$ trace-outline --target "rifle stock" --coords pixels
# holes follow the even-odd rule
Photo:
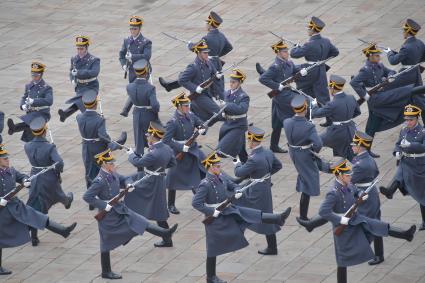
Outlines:
[[[222,203],[218,206],[217,205],[216,210],[221,211],[223,211],[227,206],[231,204],[232,200],[234,199],[234,195],[232,195],[232,196],[228,198]],[[205,218],[202,222],[203,224],[208,225],[212,223],[215,219],[216,218],[211,215],[206,217]]]
[[[358,199],[356,201],[350,208],[344,216],[350,218],[353,216],[359,205],[363,203],[362,197],[366,194],[364,193],[362,193]],[[335,228],[334,233],[336,236],[340,236],[343,232],[345,229],[347,225],[341,224]]]
[[[6,195],[4,197],[5,200],[9,201],[19,193],[19,191],[20,191],[24,188],[23,184],[18,185],[20,186],[15,187],[15,189],[14,189]]]
[[[116,205],[119,201],[121,199],[128,193],[128,188],[124,188],[126,189],[121,190],[113,199],[108,202],[108,204],[112,206]],[[97,221],[99,221],[103,219],[106,216],[107,212],[106,210],[101,210],[94,216]]]
[[[298,72],[292,76],[284,80],[279,84],[285,85],[289,85],[290,83],[294,82],[301,77],[301,75],[300,71]],[[272,98],[276,96],[281,92],[278,90],[271,90],[271,91],[267,93],[268,97],[272,99]]]

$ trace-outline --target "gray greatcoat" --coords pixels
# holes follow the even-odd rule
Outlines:
[[[253,149],[245,164],[238,164],[235,168],[234,173],[236,177],[244,178],[259,179],[269,173],[273,174],[279,171],[282,167],[281,163],[270,150],[266,149],[261,146]],[[269,178],[256,184],[246,190],[241,198],[235,202],[238,205],[261,210],[262,212],[273,213],[273,205],[271,189],[271,178]],[[254,231],[257,233],[268,235],[273,234],[280,230],[280,226],[276,224],[253,224],[248,227],[249,229]]]
[[[152,42],[140,33],[135,39],[131,35],[123,40],[123,44],[119,53],[119,59],[121,66],[125,66],[127,62],[125,57],[129,49],[131,56],[131,62],[129,66],[128,75],[128,79],[131,84],[136,78],[135,72],[133,67],[133,63],[139,60],[144,59],[149,62],[151,58],[152,50]],[[151,72],[151,66],[149,63],[149,68]]]
[[[166,199],[165,173],[165,169],[172,167],[176,165],[176,160],[172,149],[161,141],[159,141],[151,146],[148,152],[141,157],[135,154],[131,154],[128,159],[130,163],[137,167],[143,167],[150,171],[155,171],[160,168],[158,171],[161,175],[153,175],[144,182],[137,185],[134,191],[130,192],[125,198],[125,204],[134,211],[150,220],[161,221],[166,221],[169,216]],[[137,179],[142,178],[145,174],[140,172],[137,177]]]
[[[88,53],[82,58],[78,55],[71,57],[71,61],[70,70],[69,76],[71,81],[74,80],[76,84],[75,89],[75,93],[80,93],[87,89],[93,89],[99,92],[99,82],[97,78],[100,72],[100,59],[94,56]],[[71,73],[74,67],[78,70],[77,74],[74,79]],[[90,80],[86,82],[84,80]]]
[[[232,204],[221,212],[217,218],[210,224],[205,224],[206,237],[207,257],[213,257],[238,250],[249,245],[244,235],[245,228],[250,224],[255,223],[261,223],[262,219],[260,210],[252,209]],[[207,172],[206,178],[202,180],[192,200],[192,206],[199,211],[203,213],[207,216],[212,216],[216,205],[224,201],[231,196],[237,185],[220,175],[220,177]]]

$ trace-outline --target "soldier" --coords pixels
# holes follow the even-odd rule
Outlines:
[[[234,69],[230,77],[230,90],[227,90],[224,94],[224,99],[226,106],[224,110],[224,114],[222,118],[224,121],[220,129],[219,136],[219,142],[217,148],[218,150],[234,157],[239,156],[240,160],[245,163],[248,157],[245,147],[245,133],[247,130],[248,124],[247,119],[247,115],[250,99],[249,97],[242,88],[242,84],[246,78],[245,73],[239,69]]]
[[[218,98],[219,93],[216,91],[214,83],[204,87],[200,85],[205,81],[212,78],[213,81],[222,78],[223,74],[217,71],[212,62],[208,60],[209,52],[209,48],[205,41],[202,40],[192,45],[191,49],[197,56],[194,62],[186,67],[184,71],[180,73],[178,81],[180,85],[190,91],[191,107],[191,111],[195,113],[201,120],[207,120],[215,113],[219,111],[219,106],[213,101],[213,97]]]
[[[272,102],[272,126],[273,130],[271,135],[270,148],[274,153],[285,153],[288,151],[279,147],[280,136],[283,125],[283,121],[288,118],[292,117],[294,113],[291,107],[291,101],[296,94],[295,92],[291,90],[290,86],[285,86],[281,84],[282,81],[292,76],[302,69],[297,65],[296,65],[289,59],[288,46],[281,40],[271,46],[271,47],[276,54],[275,62],[260,76],[259,81],[264,85],[278,92],[277,96],[273,97]],[[301,72],[303,76],[307,75],[307,72],[304,68]]]
[[[248,178],[252,180],[258,179],[263,177],[267,174],[273,174],[279,171],[282,167],[281,162],[276,158],[272,152],[262,147],[261,143],[264,138],[265,132],[257,127],[252,126],[248,128],[248,145],[251,150],[248,160],[243,165],[239,162],[235,165],[234,173],[236,177],[244,178]],[[237,202],[237,205],[258,209],[264,212],[273,213],[273,203],[271,189],[271,176],[265,180],[256,184],[249,188]],[[279,231],[280,229],[279,225],[254,224],[247,227],[249,229],[257,233],[266,235],[267,245],[266,249],[257,251],[259,254],[268,255],[277,255],[277,245],[275,233]]]
[[[331,57],[335,57],[339,55],[339,50],[333,45],[329,39],[322,37],[320,33],[325,26],[324,22],[318,18],[313,16],[308,25],[308,29],[309,41],[302,45],[303,46],[298,45],[291,49],[290,54],[292,58],[300,58],[304,57],[307,63],[301,67],[307,67],[316,62],[327,59]],[[304,92],[312,97],[316,98],[321,105],[325,105],[330,99],[327,87],[327,78],[326,74],[328,66],[324,64],[320,65],[320,66],[313,68],[305,78],[297,82],[298,88],[304,91]],[[326,124],[321,124],[321,126],[328,126],[332,123],[328,120]]]
[[[243,193],[237,189],[239,189],[236,184],[230,181],[221,174],[220,158],[214,151],[206,158],[202,162],[208,172],[205,179],[202,180],[192,200],[192,206],[197,210],[203,213],[207,217],[214,217],[212,223],[205,223],[206,241],[207,254],[206,265],[207,283],[226,283],[216,275],[216,258],[217,256],[241,249],[245,247],[249,244],[244,236],[245,229],[248,225],[264,223],[263,225],[277,226],[279,227],[284,225],[285,221],[289,215],[290,211],[288,210],[280,214],[275,214],[264,212],[260,210],[240,206],[232,203],[223,210],[216,210],[221,202],[225,201],[234,194],[235,199],[241,198]]]
[[[422,219],[422,223],[419,230],[425,230],[425,192],[424,188],[425,180],[425,129],[418,121],[419,117],[421,114],[421,109],[414,105],[407,105],[404,109],[404,114],[406,122],[406,126],[401,129],[400,134],[393,153],[399,161],[399,165],[397,169],[396,174],[391,184],[387,187],[380,187],[380,192],[385,195],[388,199],[392,199],[394,193],[398,188],[404,195],[409,194],[420,204]]]
[[[129,21],[130,29],[130,36],[124,39],[122,47],[119,53],[119,61],[125,73],[124,77],[128,74],[129,83],[132,83],[138,76],[134,68],[134,63],[138,61],[143,59],[147,61],[147,66],[148,72],[144,78],[148,79],[151,72],[151,66],[149,62],[151,58],[152,50],[152,42],[148,39],[142,35],[141,30],[144,22],[142,18],[138,16],[132,16]],[[126,103],[120,115],[127,117],[130,110],[133,104],[130,97],[126,102]]]
[[[100,59],[92,55],[88,51],[90,41],[88,37],[83,35],[78,35],[75,42],[77,51],[77,55],[73,56],[71,59],[70,74],[69,74],[71,82],[75,89],[76,96],[81,97],[83,92],[89,89],[94,90],[97,94],[99,91],[99,83],[97,77],[100,71]],[[70,116],[79,109],[83,113],[85,110],[80,100],[78,104],[75,100],[70,100],[66,102],[71,104],[71,106],[64,110],[61,109],[57,110],[60,117],[60,121],[64,122],[66,118]]]
[[[131,105],[134,105],[133,114],[133,125],[135,144],[135,152],[140,155],[143,155],[145,147],[148,147],[146,139],[146,133],[151,121],[159,121],[158,114],[160,109],[160,105],[156,97],[156,91],[155,87],[147,81],[149,74],[149,61],[142,59],[134,63],[132,67],[137,78],[127,86],[127,91]]]
[[[58,153],[55,145],[50,143],[46,140],[47,124],[43,117],[37,117],[30,122],[30,127],[34,136],[34,138],[29,142],[25,144],[24,149],[29,161],[32,165],[31,174],[34,175],[46,168],[55,164],[55,168],[50,170],[36,178],[31,184],[27,205],[44,214],[48,214],[50,208],[57,203],[62,203],[66,209],[69,209],[73,200],[73,193],[71,192],[65,194],[61,186],[61,172],[63,172],[64,162]],[[37,229],[33,228],[30,228],[31,234],[32,246],[37,246],[39,242],[37,235]]]
[[[190,100],[183,91],[171,101],[176,108],[173,118],[167,122],[165,136],[164,134],[163,142],[168,145],[174,150],[175,154],[183,154],[182,158],[177,158],[177,162],[176,166],[169,169],[166,178],[166,186],[168,189],[168,208],[170,213],[179,214],[179,210],[175,207],[176,190],[190,190],[194,191],[198,186],[204,174],[205,170],[201,163],[204,158],[204,153],[200,150],[196,141],[189,146],[185,144],[193,134],[196,129],[201,134],[205,134],[206,128],[201,128],[202,122],[194,113],[190,112]]]
[[[31,73],[32,81],[25,86],[25,92],[21,99],[20,106],[21,110],[25,111],[29,120],[30,120],[37,116],[42,116],[46,121],[50,121],[50,108],[53,103],[53,94],[52,87],[45,82],[43,78],[44,71],[46,66],[39,62],[32,62],[31,67]],[[9,130],[7,134],[11,135],[16,132],[24,131],[21,137],[21,141],[28,142],[33,138],[29,125],[24,122],[14,124],[13,120],[9,118],[7,122]]]
[[[307,99],[301,95],[297,95],[292,100],[291,105],[295,113],[294,117],[286,119],[284,122],[284,126],[285,132],[288,142],[290,156],[298,173],[296,188],[296,192],[301,192],[300,203],[300,217],[296,219],[307,220],[308,218],[308,209],[310,200],[310,196],[320,196],[320,188],[319,169],[315,161],[315,158],[311,152],[312,151],[318,153],[322,147],[322,142],[318,134],[314,125],[306,119],[307,107]]]
[[[334,229],[341,225],[345,226],[345,230],[339,235],[334,235],[335,254],[337,265],[337,283],[347,283],[347,267],[360,264],[373,258],[374,255],[370,246],[370,242],[371,236],[389,236],[412,241],[417,226],[413,225],[407,230],[403,230],[394,226],[376,219],[370,218],[355,212],[353,216],[349,218],[345,214],[356,201],[355,194],[355,188],[351,183],[351,167],[347,164],[347,160],[344,159],[332,164],[330,168],[335,176],[335,181],[328,192],[319,209],[319,215],[332,223]],[[363,194],[359,196],[362,203],[368,199],[368,195]]]
[[[353,96],[346,94],[343,90],[346,79],[336,75],[331,75],[330,78],[329,87],[330,93],[333,98],[322,107],[314,107],[312,111],[312,117],[317,118],[328,117],[332,122],[331,126],[327,127],[326,132],[320,135],[324,146],[332,148],[334,156],[344,157],[351,161],[354,155],[350,146],[352,138],[356,129],[356,125],[352,119],[361,114],[359,106]]]
[[[405,41],[398,52],[392,50],[388,48],[384,50],[387,54],[388,60],[391,65],[396,65],[400,63],[402,64],[402,68],[399,70],[401,71],[419,63],[425,61],[425,45],[422,40],[416,38],[416,35],[421,28],[421,27],[418,23],[411,19],[407,19],[403,26],[403,36]],[[418,66],[412,70],[400,76],[398,80],[398,85],[403,85],[414,84],[415,86],[419,86],[423,85],[421,74],[423,71],[422,67]],[[425,101],[422,100],[418,106],[423,110],[425,110]],[[422,119],[425,124],[425,117],[423,113]]]
[[[126,132],[122,133],[120,138],[115,142],[112,141],[106,130],[105,119],[96,111],[97,107],[97,92],[92,89],[86,89],[82,94],[82,100],[86,109],[85,112],[78,114],[76,118],[82,139],[82,154],[85,171],[86,185],[88,189],[91,185],[92,181],[98,174],[100,169],[94,158],[95,155],[109,148],[113,150],[120,149],[120,145],[124,144],[127,137]],[[90,207],[90,211],[94,209],[94,207]]]
[[[137,167],[144,167],[144,175],[141,171],[138,175],[138,179],[148,174],[153,176],[149,178],[149,182],[144,183],[136,187],[136,189],[125,197],[125,204],[134,211],[150,220],[156,221],[159,227],[168,229],[169,227],[167,220],[169,217],[167,206],[165,180],[165,170],[176,165],[176,161],[173,150],[167,145],[162,142],[165,131],[164,127],[160,124],[156,122],[151,122],[147,133],[149,146],[149,150],[142,158],[131,150],[127,152],[129,155],[128,159],[131,164]],[[171,238],[163,238],[162,241],[154,244],[155,247],[172,247],[173,243]]]
[[[121,275],[112,272],[110,261],[110,251],[121,245],[125,245],[134,237],[138,235],[143,235],[145,231],[157,236],[165,238],[170,238],[177,228],[177,223],[171,229],[165,229],[151,223],[144,217],[131,210],[122,201],[112,206],[108,201],[118,195],[121,188],[125,187],[130,191],[134,190],[133,184],[126,184],[127,178],[117,173],[112,154],[109,148],[95,156],[96,162],[102,167],[98,175],[85,193],[83,199],[90,205],[99,209],[107,212],[105,217],[99,220],[98,224],[100,239],[102,278],[113,279],[122,279]]]
[[[203,37],[210,50],[209,53],[209,59],[216,69],[217,71],[221,72],[224,62],[219,58],[226,55],[233,50],[233,46],[222,32],[220,32],[219,27],[223,21],[219,15],[213,11],[211,11],[206,21],[207,35]],[[215,87],[216,90],[220,99],[224,101],[224,78],[222,78],[214,81]]]
[[[389,69],[382,64],[380,57],[381,51],[375,44],[371,44],[362,50],[367,57],[367,61],[356,76],[351,79],[350,84],[360,97],[359,102],[364,101],[368,101],[369,114],[365,130],[367,134],[374,137],[376,132],[387,130],[400,124],[404,121],[403,116],[403,107],[408,104],[413,100],[420,99],[424,99],[419,96],[415,96],[424,92],[425,88],[421,87],[414,88],[413,85],[405,86],[400,86],[397,79],[392,76],[397,73]],[[366,87],[370,88],[386,82],[388,81],[387,85],[372,95],[368,94]],[[380,156],[370,151],[370,155],[376,159]]]
[[[10,275],[12,272],[2,267],[2,249],[7,248],[20,246],[30,241],[29,232],[28,227],[41,230],[46,229],[67,238],[76,226],[76,222],[66,227],[53,221],[48,215],[43,214],[24,204],[16,195],[10,199],[6,199],[6,196],[15,189],[16,183],[20,183],[26,188],[31,187],[31,181],[28,180],[28,176],[17,171],[14,167],[10,167],[9,154],[2,143],[0,146],[0,225],[0,232],[0,275]]]

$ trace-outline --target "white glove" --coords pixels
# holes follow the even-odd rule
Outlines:
[[[75,77],[77,75],[78,71],[77,69],[72,69],[71,71],[71,75]]]
[[[76,81],[75,80],[71,80],[71,84],[75,87],[76,85]]]
[[[315,98],[311,101],[312,107],[316,107],[318,104],[317,99]]]
[[[349,218],[342,216],[340,222],[340,224],[344,225],[348,225],[350,218]]]
[[[306,76],[308,73],[306,69],[304,68],[303,67],[300,71],[301,76]]]
[[[279,85],[278,90],[281,91],[284,89],[284,85],[280,84]]]
[[[126,152],[129,156],[130,155],[134,153],[134,150],[131,148],[127,149],[126,148]]]
[[[202,86],[197,86],[196,91],[196,93],[201,94],[204,89],[205,88],[200,87]]]
[[[396,152],[395,154],[396,160],[401,160],[401,153],[400,152]]]
[[[366,201],[368,198],[369,197],[368,194],[366,194],[361,197],[362,201]]]
[[[22,110],[24,111],[28,111],[28,106],[25,104],[22,105]]]
[[[410,146],[412,144],[410,142],[405,139],[403,139],[400,144],[401,147],[406,148]]]
[[[185,145],[183,145],[183,152],[188,152],[189,150],[189,146]]]
[[[222,112],[221,115],[223,118],[226,118],[226,113],[224,112]]]
[[[391,83],[395,81],[395,78],[393,76],[389,76],[387,79],[389,83],[390,82]]]
[[[206,131],[206,129],[204,128],[199,128],[198,131],[200,135],[203,135]]]
[[[219,100],[219,104],[220,108],[224,107],[226,104],[226,102],[220,99]]]
[[[238,157],[237,155],[236,160],[233,161],[233,164],[236,166],[240,164],[241,162],[239,158],[239,155]]]
[[[385,53],[388,53],[392,51],[389,47],[383,50]]]
[[[367,102],[370,98],[370,95],[368,94],[367,93],[364,97],[364,98]]]
[[[23,182],[23,186],[26,188],[29,188],[31,185],[31,181],[27,179],[26,178]]]
[[[129,52],[127,52],[125,56],[125,59],[129,61],[133,60],[132,59],[132,54]]]
[[[2,198],[0,198],[0,205],[1,207],[5,207],[7,205],[8,201],[6,199]]]
[[[240,199],[242,197],[243,193],[238,191],[235,193],[235,199]]]
[[[186,47],[187,45],[187,48],[191,49],[192,42],[190,41],[188,41]]]
[[[214,212],[212,216],[215,218],[217,218],[219,216],[220,212],[221,211],[215,210],[214,211]]]
[[[107,204],[104,210],[108,212],[112,209],[112,206],[108,204]]]
[[[132,192],[135,188],[134,185],[130,184],[127,184],[126,189],[128,189],[128,192]]]
[[[126,65],[122,65],[122,69],[125,71],[127,71],[127,66]]]
[[[34,101],[34,99],[28,97],[27,99],[26,99],[28,104],[32,105]]]
[[[217,79],[221,79],[223,77],[223,73],[217,71],[215,76],[216,76]]]

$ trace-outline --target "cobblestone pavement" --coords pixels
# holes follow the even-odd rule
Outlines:
[[[128,35],[127,19],[134,14],[145,18],[144,34],[153,41],[153,74],[161,107],[160,117],[165,123],[172,113],[170,99],[174,93],[166,93],[157,82],[158,75],[172,80],[195,56],[182,44],[164,37],[160,32],[167,31],[188,39],[199,39],[204,32],[204,21],[211,9],[217,12],[225,19],[222,29],[236,48],[224,59],[229,63],[250,56],[240,67],[247,71],[248,78],[244,87],[251,98],[249,120],[270,132],[270,101],[266,94],[267,89],[259,83],[254,66],[257,61],[267,66],[274,58],[269,46],[277,39],[266,31],[284,32],[287,37],[302,42],[308,38],[305,29],[307,20],[315,14],[328,24],[322,33],[334,42],[340,51],[340,56],[330,61],[331,71],[347,78],[356,73],[364,62],[358,37],[376,40],[394,48],[401,46],[401,22],[410,16],[425,26],[425,2],[421,0],[334,1],[330,0],[279,1],[275,0],[238,1],[220,0],[99,1],[31,0],[10,1],[4,0],[0,4],[0,92],[2,99],[1,109],[5,111],[7,116],[15,119],[22,114],[17,107],[26,82],[30,79],[29,66],[34,58],[47,64],[45,79],[54,89],[53,117],[50,123],[56,145],[65,162],[63,185],[66,191],[73,191],[76,199],[69,211],[58,205],[51,210],[51,215],[62,223],[79,222],[75,232],[66,240],[45,231],[40,233],[41,245],[35,248],[29,245],[4,250],[4,266],[14,271],[11,276],[1,278],[0,282],[103,282],[100,277],[99,240],[96,221],[81,198],[85,189],[79,133],[74,118],[60,124],[57,111],[74,92],[68,80],[69,59],[74,53],[74,35],[85,34],[91,37],[90,51],[101,59],[100,81],[102,101],[109,131],[112,137],[117,137],[122,129],[129,131],[129,142],[133,145],[132,120],[118,115],[126,97],[125,88],[126,84],[117,57],[124,37]],[[256,251],[266,245],[264,236],[247,231],[250,246],[240,251],[218,257],[218,275],[231,282],[336,282],[336,267],[331,230],[329,224],[309,234],[296,223],[299,196],[295,191],[295,170],[287,153],[279,156],[284,165],[283,169],[273,177],[273,193],[275,210],[280,211],[289,206],[293,206],[293,213],[282,231],[278,234],[279,256],[260,256]],[[128,244],[112,251],[113,270],[123,274],[123,282],[205,282],[205,241],[201,215],[190,206],[191,192],[178,192],[177,205],[182,214],[170,217],[170,223],[180,223],[174,238],[175,247],[163,249],[154,248],[153,244],[157,239],[149,235],[137,237]],[[420,232],[411,243],[391,238],[385,238],[385,262],[375,267],[364,264],[349,269],[349,282],[425,282],[425,232]],[[419,206],[411,199],[397,193],[392,201],[382,198],[383,220],[405,227],[420,222]],[[382,156],[378,161],[385,184],[391,180],[395,167],[395,159],[390,155],[400,128],[377,134],[374,150]],[[5,131],[4,136],[14,167],[28,173],[29,166],[18,135],[10,136]],[[123,152],[117,152],[119,171],[125,173],[134,171]],[[202,137],[200,143],[216,145],[219,126],[214,126],[206,137]],[[324,193],[319,197],[313,198],[310,208],[310,216],[316,212]],[[321,175],[323,190],[327,189],[332,176]],[[356,121],[360,129],[364,129],[366,115],[362,114]],[[330,149],[325,149],[321,154],[330,159]],[[362,111],[367,114],[367,106],[363,104]],[[230,173],[231,163],[224,166]],[[27,193],[19,195],[26,201]],[[423,38],[423,31],[418,36]]]

